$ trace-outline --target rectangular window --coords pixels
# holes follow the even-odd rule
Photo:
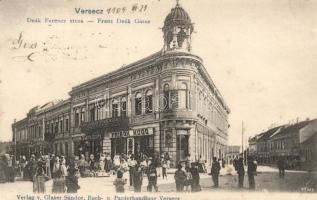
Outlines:
[[[79,119],[80,121],[79,117],[79,113],[75,113],[75,127],[78,127],[79,125]]]
[[[63,120],[61,120],[60,123],[60,131],[62,134],[63,130]]]
[[[84,122],[85,120],[85,110],[83,108],[81,111],[81,122]]]
[[[117,118],[118,116],[118,104],[116,103],[114,104],[112,104],[112,116],[113,118]]]
[[[90,121],[95,121],[95,108],[92,108],[90,111]]]
[[[66,119],[65,122],[66,123],[65,126],[65,131],[68,132],[69,130],[69,119]]]
[[[58,122],[55,122],[55,133],[58,133]]]
[[[186,92],[188,91],[184,90],[179,90],[179,95],[178,93],[179,97],[179,101],[178,105],[180,109],[184,109],[187,108],[187,97]]]

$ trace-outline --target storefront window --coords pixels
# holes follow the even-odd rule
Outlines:
[[[145,107],[145,112],[146,114],[151,113],[152,113],[153,109],[153,97],[152,92],[153,91],[149,90],[146,92]]]
[[[166,130],[165,133],[165,145],[167,148],[171,148],[173,143],[173,141],[172,130]]]
[[[141,115],[142,113],[142,97],[141,93],[137,93],[135,97],[135,114],[137,115]]]
[[[111,156],[114,157],[115,155],[119,155],[123,153],[126,154],[127,142],[127,138],[112,138],[111,141]]]
[[[186,130],[177,130],[177,158],[178,160],[182,160],[185,159],[188,154],[188,140],[189,136],[188,135],[188,131]]]

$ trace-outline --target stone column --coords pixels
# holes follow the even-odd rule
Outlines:
[[[174,128],[172,128],[172,148],[169,149],[170,153],[169,151],[169,155],[171,156],[171,163],[175,168],[177,165],[177,136],[176,129]]]
[[[160,131],[159,127],[152,128],[155,129],[152,131],[154,131],[153,135],[154,133],[154,150],[158,152],[160,152],[160,138],[161,140],[160,135]]]
[[[196,150],[196,131],[194,127],[190,129],[189,132],[189,139],[188,143],[189,147],[189,154],[190,154],[192,159],[196,161],[198,157]]]
[[[127,105],[127,115],[130,119],[132,115],[132,90],[131,85],[128,86],[128,90]]]

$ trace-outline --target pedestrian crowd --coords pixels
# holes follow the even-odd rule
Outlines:
[[[97,158],[92,154],[88,156],[83,154],[70,158],[63,156],[48,155],[36,156],[33,153],[28,160],[23,156],[16,160],[8,154],[1,157],[0,162],[0,182],[13,182],[18,175],[20,179],[33,182],[33,192],[38,193],[46,193],[45,182],[52,179],[53,183],[52,193],[76,193],[80,187],[77,180],[81,177],[108,176],[116,176],[113,184],[117,192],[124,192],[125,185],[128,184],[136,192],[140,192],[143,184],[143,179],[147,177],[148,183],[145,189],[149,192],[158,192],[158,186],[157,182],[158,178],[167,179],[167,170],[170,168],[171,158],[168,153],[160,155],[155,153],[152,157],[148,157],[142,153],[138,155],[128,154],[115,155],[112,159],[110,154],[102,154]],[[207,173],[207,168],[204,161],[200,158],[197,162],[193,162],[189,159],[179,162],[177,169],[174,174],[175,185],[177,192],[197,192],[201,190],[199,173]],[[215,158],[214,156],[210,171],[215,188],[219,187],[219,177],[221,168],[225,168],[225,161]],[[240,157],[233,160],[233,165],[238,175],[238,187],[243,189],[245,172],[244,159]],[[257,174],[257,162],[250,156],[247,163],[247,172],[250,189],[255,189],[255,180],[254,178]],[[284,161],[280,160],[278,163],[280,177],[284,177],[285,169]],[[129,174],[129,184],[124,176],[125,173]]]

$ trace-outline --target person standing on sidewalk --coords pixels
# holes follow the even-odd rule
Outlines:
[[[133,182],[133,176],[135,168],[136,162],[134,158],[134,155],[132,154],[131,153],[130,158],[128,158],[129,175],[129,184],[130,186],[134,185]]]
[[[158,191],[157,182],[157,170],[155,165],[152,161],[150,165],[149,164],[148,173],[148,184],[147,188],[148,192],[152,192],[152,191],[153,186],[156,193]]]
[[[163,155],[161,159],[162,167],[162,176],[164,180],[164,176],[167,180],[167,171],[166,173],[167,167],[167,162],[164,157]]]
[[[215,188],[219,187],[219,175],[221,167],[219,162],[218,162],[216,157],[213,157],[213,160],[211,170],[211,174],[213,179],[214,185],[214,187],[217,187]]]
[[[187,178],[186,173],[182,170],[182,166],[180,163],[178,166],[178,169],[175,173],[174,177],[176,185],[176,188],[177,192],[182,192],[184,190],[184,186],[186,178]]]
[[[285,162],[283,158],[280,158],[277,163],[277,164],[279,171],[279,176],[280,178],[284,178],[285,174]]]
[[[257,165],[253,157],[249,157],[248,162],[248,174],[249,184],[249,188],[253,190],[255,189],[255,181],[254,176],[258,175],[257,174],[256,169],[257,171]]]
[[[236,161],[235,162],[235,166],[238,176],[238,186],[239,188],[243,188],[244,181],[244,177],[245,173],[244,166],[243,158],[241,157]]]
[[[141,192],[141,190],[143,179],[143,173],[142,169],[140,165],[140,161],[138,161],[137,164],[136,163],[134,167],[133,165],[134,171],[133,169],[132,179],[133,177],[133,182],[134,192]]]
[[[200,178],[198,170],[198,165],[197,165],[193,163],[191,165],[190,171],[192,175],[193,180],[192,181],[191,186],[192,192],[194,192],[201,191],[201,187],[199,182],[200,180]]]

